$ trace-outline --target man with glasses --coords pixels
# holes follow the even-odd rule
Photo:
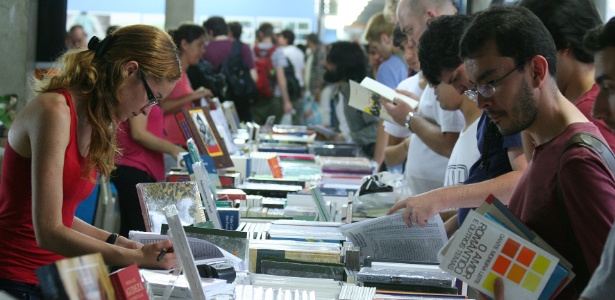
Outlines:
[[[512,195],[509,204],[509,209],[565,258],[571,262],[577,275],[558,297],[562,299],[576,299],[597,266],[609,231],[615,217],[615,179],[601,158],[585,147],[573,147],[563,151],[565,145],[574,134],[581,132],[589,133],[602,139],[600,131],[571,103],[559,91],[556,81],[557,51],[550,33],[539,19],[527,9],[519,7],[493,7],[478,14],[466,30],[460,43],[460,55],[464,62],[469,82],[474,86],[468,94],[475,95],[480,108],[484,109],[502,134],[507,135],[525,130],[535,141],[533,157]],[[562,198],[558,198],[557,183],[561,183]]]
[[[447,221],[446,228],[450,236],[463,221],[468,213],[470,208],[479,206],[491,193],[507,204],[511,194],[527,165],[523,152],[520,134],[515,134],[508,136],[503,136],[484,111],[478,121],[474,143],[474,152],[478,151],[480,155],[477,161],[469,168],[468,177],[462,181],[463,185],[446,187],[410,197],[398,203],[390,209],[389,214],[404,207],[404,213],[409,227],[413,223],[425,226],[429,218],[443,210],[450,208],[459,208],[457,218]],[[423,67],[423,73],[427,81],[432,85],[447,84],[453,86],[457,92],[461,95],[471,87],[462,61],[459,57],[459,43],[465,28],[471,22],[472,17],[461,15],[454,16],[440,16],[430,21],[421,37],[418,49],[420,62]],[[475,106],[476,98],[472,93],[465,93],[469,98],[468,102]],[[472,150],[467,148],[466,155],[471,156]]]

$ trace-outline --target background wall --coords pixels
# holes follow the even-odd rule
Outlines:
[[[259,1],[251,0],[193,0],[193,7],[186,5],[185,1],[173,0],[109,0],[105,1],[93,0],[68,0],[68,9],[67,28],[74,24],[88,18],[91,25],[85,29],[95,35],[103,35],[105,29],[110,25],[125,25],[137,23],[151,24],[166,29],[175,27],[181,22],[174,16],[178,13],[190,15],[190,11],[194,11],[192,17],[187,17],[183,20],[200,24],[209,17],[216,15],[224,17],[228,21],[240,21],[244,27],[244,33],[241,39],[249,43],[253,41],[254,37],[253,33],[261,22],[271,22],[277,30],[289,28],[294,30],[299,43],[304,35],[316,31],[317,17],[316,5],[320,0],[263,0]],[[165,12],[167,18],[172,18],[169,24],[165,18]]]
[[[21,109],[25,104],[24,99],[28,99],[32,96],[28,83],[29,79],[34,73],[34,67],[36,44],[36,25],[38,1],[34,0],[25,1],[21,0],[2,0],[0,3],[0,42],[0,66],[2,66],[0,73],[0,95],[11,94],[17,94],[19,100],[17,109]]]

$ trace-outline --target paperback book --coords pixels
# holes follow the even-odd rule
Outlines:
[[[393,119],[382,106],[380,100],[383,99],[389,101],[393,101],[394,99],[398,99],[409,104],[411,108],[416,109],[418,106],[418,101],[399,93],[383,84],[376,81],[366,76],[360,83],[350,80],[350,90],[349,105],[359,110],[371,115],[377,116],[382,119],[395,123]]]
[[[460,228],[440,252],[441,257],[440,268],[465,282],[488,296],[493,297],[493,287],[496,278],[502,278],[505,285],[505,295],[507,299],[549,299],[551,295],[541,295],[558,267],[559,259],[550,253],[507,229],[500,223],[471,210],[468,216]]]

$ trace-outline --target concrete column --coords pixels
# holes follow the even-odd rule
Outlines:
[[[18,94],[18,101],[17,109],[21,110],[33,95],[30,89],[30,80],[34,75],[35,66],[37,26],[37,16],[38,0],[2,0],[0,4],[0,35],[2,42],[0,45],[0,66],[2,66],[0,73],[0,95],[11,94]]]
[[[181,24],[187,22],[194,22],[195,15],[194,4],[195,0],[166,0],[165,26],[165,30],[177,28]]]
[[[595,3],[598,11],[603,21],[604,22],[609,21],[606,19],[608,6],[607,7],[608,1],[606,0],[594,0]]]

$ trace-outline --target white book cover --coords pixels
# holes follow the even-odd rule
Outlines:
[[[212,185],[209,180],[208,173],[204,166],[202,162],[198,162],[193,164],[193,169],[196,183],[201,195],[203,202],[204,207],[207,213],[208,218],[213,224],[215,229],[222,229],[220,218],[218,214],[216,204],[216,200],[212,191]]]
[[[466,219],[460,228],[440,252],[442,259],[439,267],[490,297],[494,297],[493,286],[496,278],[502,278],[505,285],[505,299],[538,299],[558,263],[559,259],[514,233],[501,225],[471,210]]]
[[[360,83],[350,80],[350,90],[349,105],[368,114],[377,116],[382,119],[395,123],[396,123],[381,105],[380,100],[382,98],[392,101],[396,98],[409,104],[415,110],[418,106],[418,101],[399,93],[383,84],[376,81],[366,76]]]

